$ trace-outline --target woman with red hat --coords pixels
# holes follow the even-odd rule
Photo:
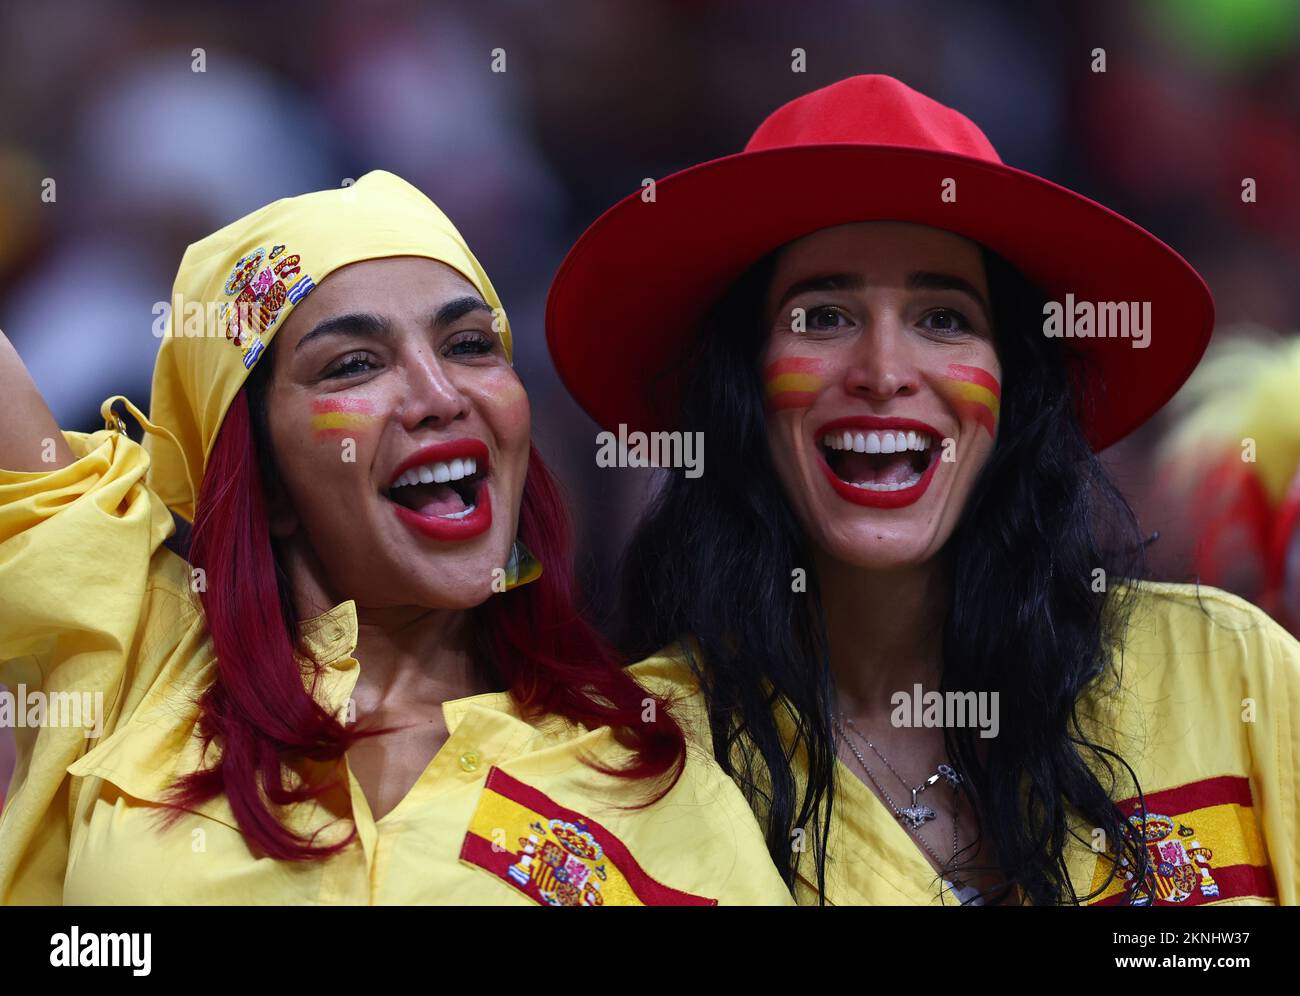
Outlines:
[[[860,76],[798,98],[770,115],[741,153],[686,169],[613,206],[578,240],[557,275],[547,307],[548,343],[566,385],[595,420],[610,431],[699,433],[708,446],[703,472],[672,473],[639,527],[625,562],[626,646],[652,668],[696,674],[719,762],[731,771],[765,825],[769,851],[801,903],[1290,904],[1300,899],[1296,794],[1300,739],[1300,645],[1259,609],[1213,588],[1144,581],[1143,535],[1096,455],[1159,410],[1197,364],[1213,329],[1213,298],[1190,264],[1147,231],[1086,198],[1005,164],[970,120],[886,76]]]

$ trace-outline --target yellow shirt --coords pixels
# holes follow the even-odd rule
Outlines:
[[[1300,902],[1300,814],[1297,810],[1300,752],[1300,643],[1260,609],[1229,593],[1204,586],[1149,582],[1141,584],[1123,652],[1121,691],[1087,696],[1082,709],[1097,724],[1091,738],[1117,750],[1136,772],[1146,800],[1148,845],[1153,873],[1138,893],[1155,896],[1155,905],[1293,905]],[[826,898],[833,905],[958,905],[912,836],[868,786],[840,761],[828,848]],[[1082,897],[1102,887],[1110,864],[1085,844],[1072,843],[1066,856],[1075,892]],[[801,856],[795,896],[800,904],[817,903],[816,875],[809,850]],[[1091,904],[1127,903],[1129,886],[1122,872]],[[1136,799],[1115,800],[1126,817],[1136,812]],[[1091,827],[1075,824],[1076,834],[1091,842]],[[1013,721],[1003,711],[1001,724]]]
[[[771,863],[760,831],[742,795],[700,745],[691,746],[683,777],[666,797],[644,810],[627,810],[650,793],[649,786],[598,774],[580,756],[616,765],[629,756],[606,728],[588,730],[555,716],[525,723],[505,693],[489,693],[443,704],[449,738],[399,805],[377,822],[350,770],[345,793],[289,808],[284,820],[297,831],[321,830],[320,842],[342,840],[355,823],[357,838],[328,859],[293,863],[258,857],[249,850],[224,795],[160,831],[158,801],[177,777],[214,759],[201,757],[195,700],[216,674],[212,649],[191,584],[190,566],[161,545],[172,529],[171,514],[143,482],[149,457],[124,435],[105,430],[93,434],[65,433],[78,461],[49,473],[0,472],[0,679],[17,705],[17,766],[0,821],[0,902],[8,904],[667,904],[672,903],[791,904],[790,895]],[[344,709],[358,678],[355,607],[348,601],[302,626],[304,644],[325,668],[315,694],[332,711]],[[683,698],[682,725],[699,726],[698,696],[684,667],[650,663],[634,672],[651,691]]]

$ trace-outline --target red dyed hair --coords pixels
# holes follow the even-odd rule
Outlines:
[[[199,731],[205,742],[219,741],[221,756],[217,766],[185,775],[170,791],[171,819],[223,793],[253,850],[282,861],[321,858],[346,846],[352,837],[327,847],[301,837],[283,825],[272,808],[312,799],[340,784],[342,757],[355,740],[388,731],[347,728],[317,703],[305,685],[296,640],[298,624],[285,577],[278,571],[270,536],[260,446],[246,388],[239,392],[227,413],[211,453],[199,494],[188,559],[207,576],[201,599],[217,662],[217,678],[200,699]],[[558,486],[535,449],[530,454],[519,519],[519,536],[545,567],[539,580],[493,597],[474,611],[478,650],[506,684],[524,716],[556,713],[589,728],[611,726],[618,741],[633,751],[631,763],[619,769],[599,768],[628,779],[661,778],[661,789],[640,805],[660,799],[678,780],[685,760],[685,739],[666,702],[658,700],[654,723],[641,720],[645,702],[651,695],[622,670],[609,646],[577,611],[570,526]],[[289,787],[284,766],[303,760],[327,763],[332,776]]]

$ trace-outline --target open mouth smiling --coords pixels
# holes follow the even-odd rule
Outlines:
[[[942,435],[929,424],[909,419],[861,416],[837,420],[820,427],[815,434],[820,465],[837,494],[853,503],[873,507],[895,508],[913,503],[924,494],[938,465]]]
[[[395,471],[390,484],[381,493],[404,523],[424,535],[441,540],[465,539],[480,534],[491,525],[490,491],[488,485],[490,462],[487,447],[481,440],[466,438],[423,448],[402,462]]]

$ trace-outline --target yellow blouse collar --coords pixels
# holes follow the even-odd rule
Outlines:
[[[354,656],[357,644],[358,626],[355,601],[347,600],[319,615],[303,621],[299,624],[299,636],[302,644],[315,661],[335,671],[356,671],[359,665]],[[470,709],[481,708],[506,714],[518,720],[524,720],[509,692],[488,692],[442,703],[443,713],[449,732],[453,732]],[[546,715],[532,718],[528,722],[542,733],[557,736],[571,736],[578,726],[557,715]],[[351,692],[352,684],[323,690],[346,698]]]
[[[299,638],[316,662],[334,667],[342,667],[351,662],[357,645],[358,625],[355,602],[348,599],[324,613],[301,622],[299,626]]]

